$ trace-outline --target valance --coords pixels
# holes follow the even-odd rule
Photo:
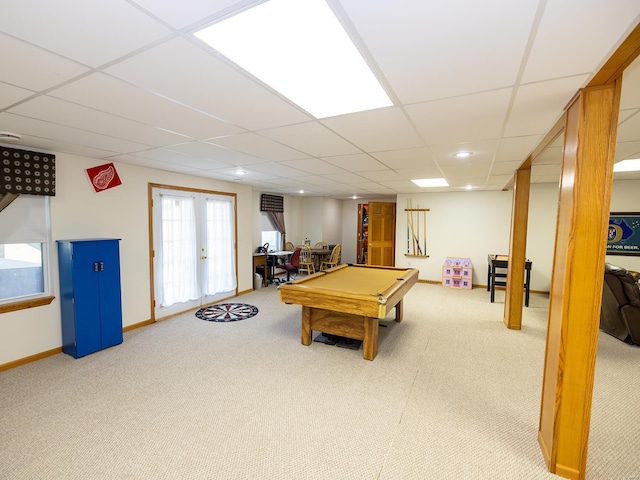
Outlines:
[[[261,194],[261,206],[260,210],[263,212],[284,212],[283,197],[274,195],[266,194]]]
[[[0,193],[23,194],[55,196],[55,155],[45,153],[16,149],[0,146]]]

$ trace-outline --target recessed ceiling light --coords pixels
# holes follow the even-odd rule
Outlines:
[[[471,185],[466,185],[465,188],[467,190],[472,190],[473,188],[473,186]]]
[[[302,190],[299,190],[299,194],[304,194],[305,193],[304,190],[300,189]]]
[[[627,159],[614,164],[613,172],[621,172],[640,171],[640,159]]]
[[[235,172],[236,175],[244,175],[246,172],[241,169],[237,169]]]
[[[411,181],[420,187],[445,187],[449,185],[445,178],[431,178],[429,179],[412,179]]]
[[[353,195],[352,198],[353,199],[357,199],[358,198],[357,195]]]
[[[325,0],[268,0],[194,33],[200,39],[245,70],[317,118],[322,118],[390,106],[392,102],[357,49]]]
[[[472,152],[466,151],[460,151],[454,154],[454,156],[458,158],[464,158],[468,157],[472,155]]]

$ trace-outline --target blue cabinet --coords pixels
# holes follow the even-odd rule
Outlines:
[[[57,240],[60,281],[60,299],[61,307],[63,352],[78,358],[123,342],[119,247],[119,239],[84,239],[82,240]]]

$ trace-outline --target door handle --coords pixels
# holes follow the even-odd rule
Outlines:
[[[202,261],[203,260],[207,259],[207,257],[205,256],[201,256]]]

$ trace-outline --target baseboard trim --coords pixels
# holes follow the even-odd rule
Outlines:
[[[150,319],[145,321],[130,325],[123,327],[123,332],[127,332],[133,330],[153,324],[155,321]]]
[[[52,356],[57,354],[62,353],[62,347],[58,347],[53,349],[33,355],[4,364],[0,365],[0,372],[15,368],[24,365]]]

